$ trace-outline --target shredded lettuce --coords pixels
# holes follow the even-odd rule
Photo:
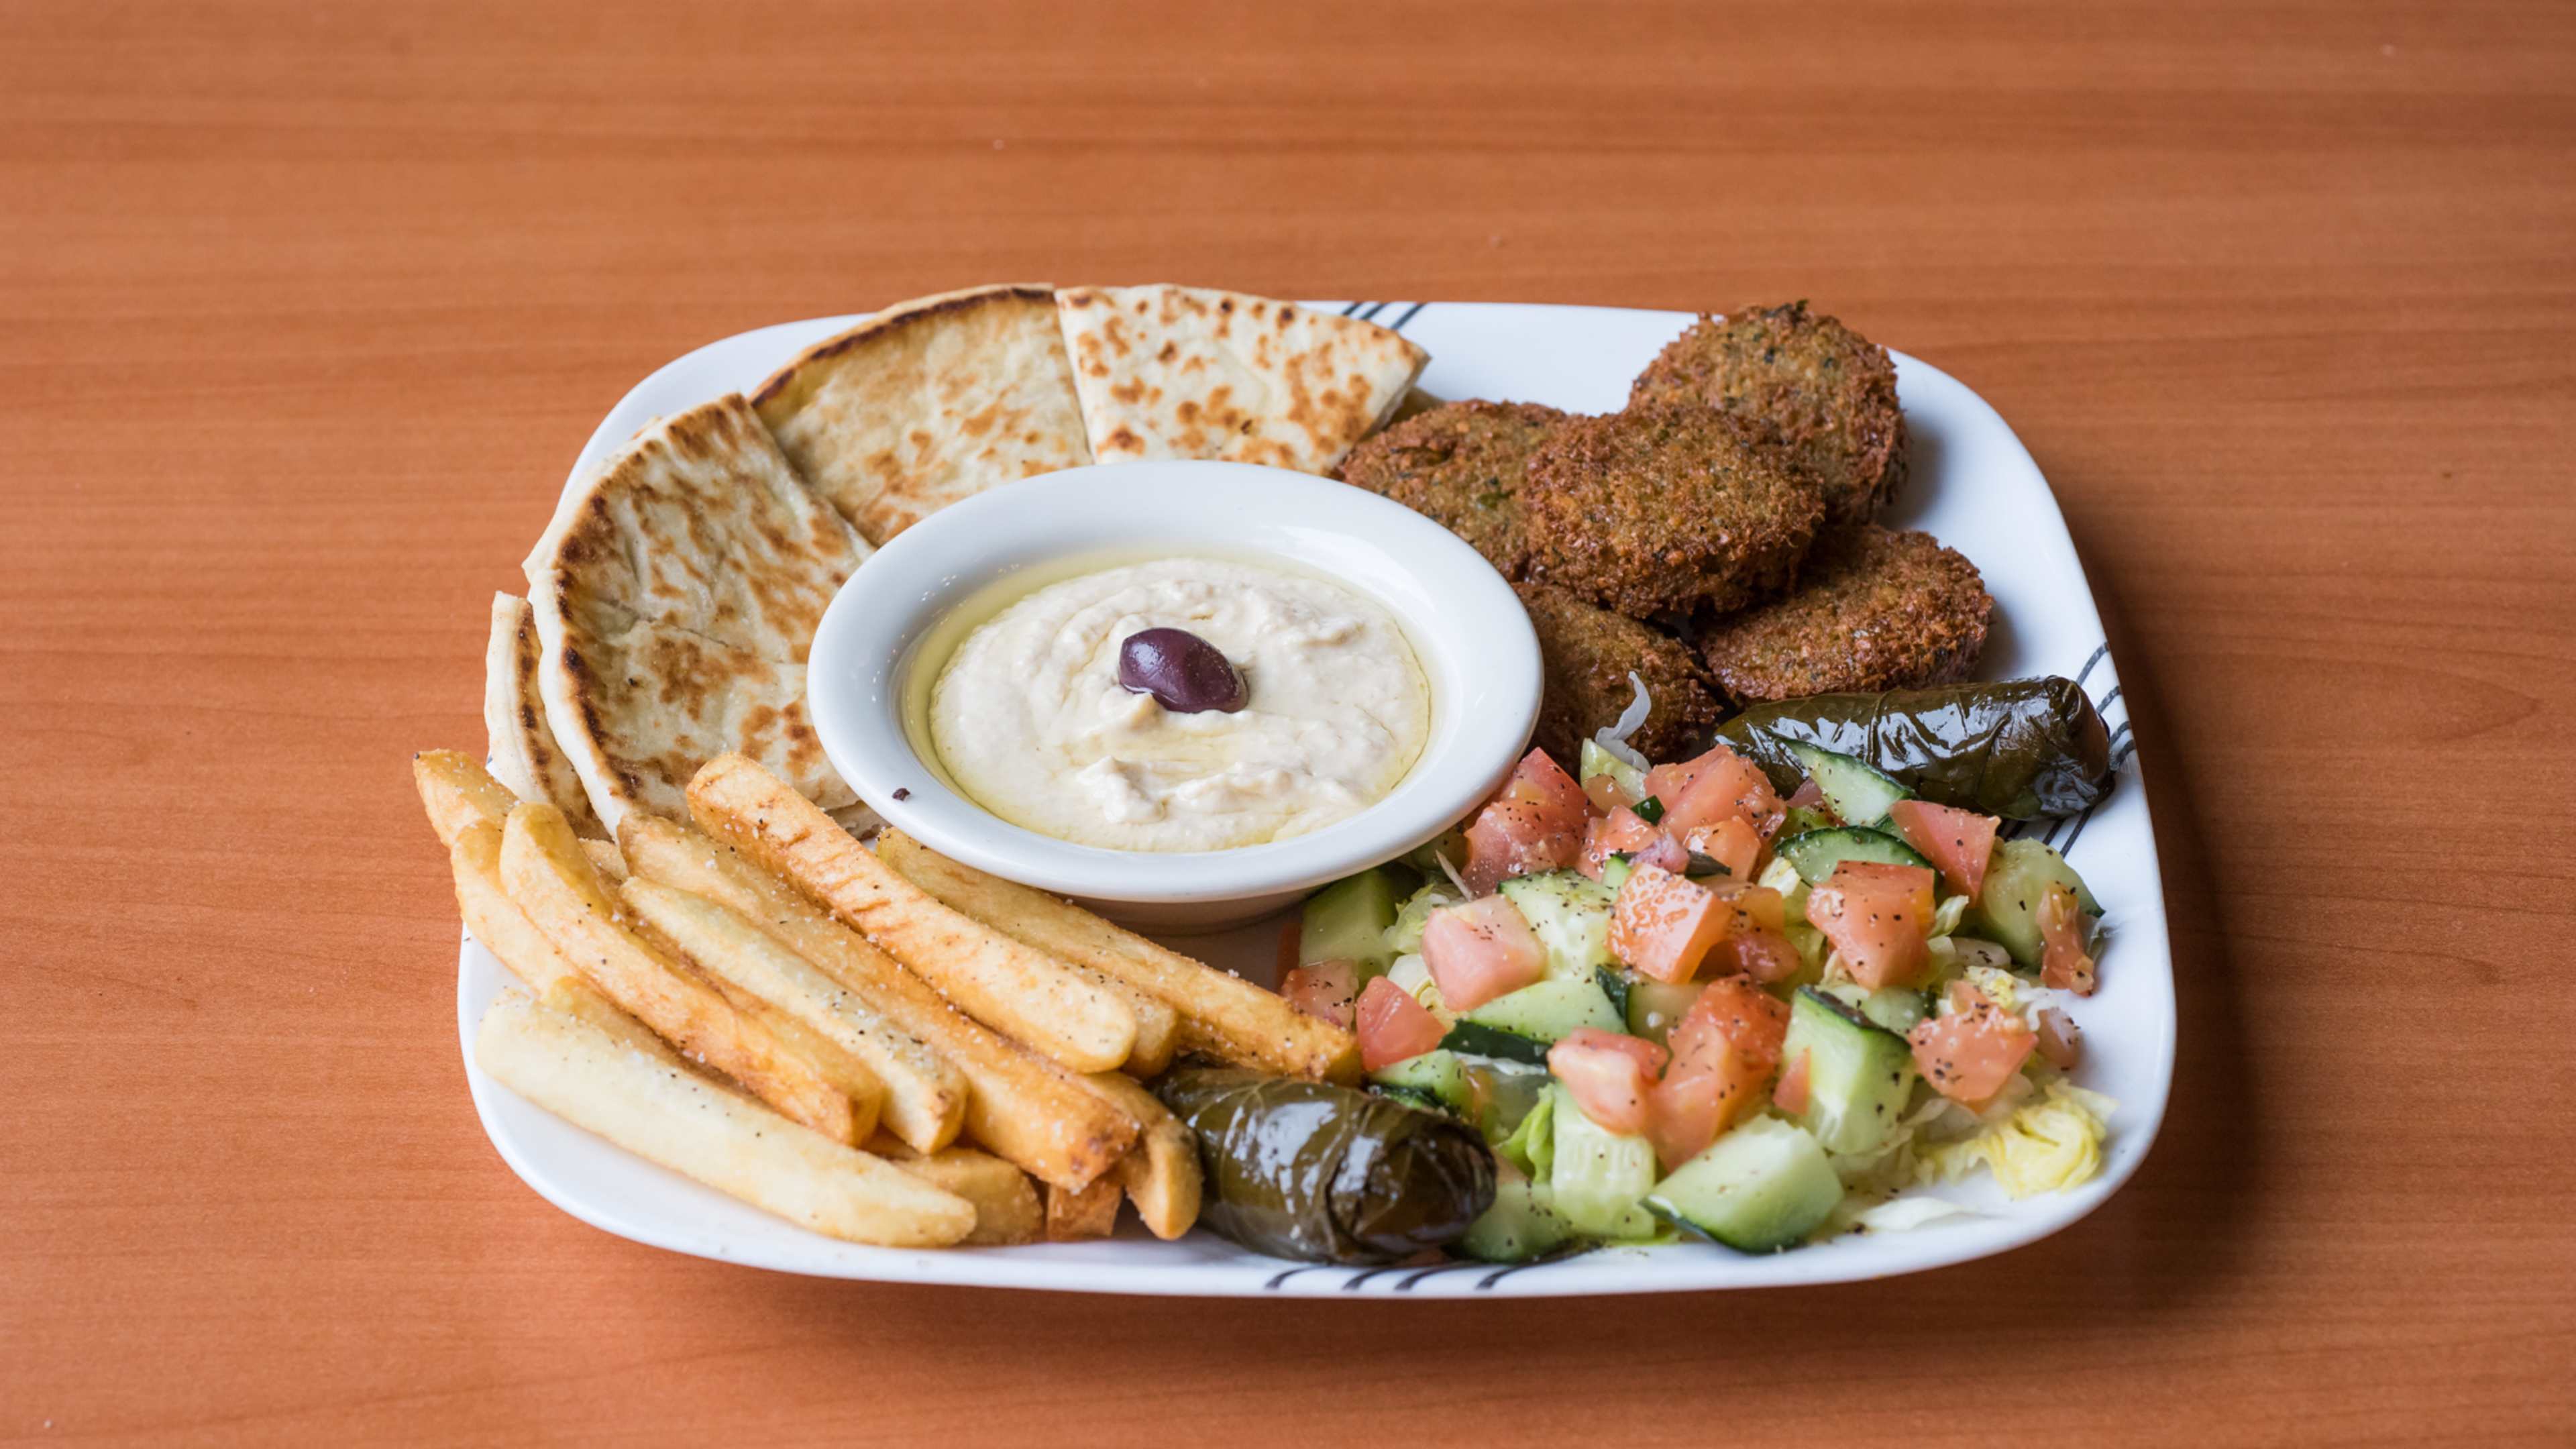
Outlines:
[[[1556,1090],[1541,1091],[1536,1103],[1513,1131],[1495,1150],[1523,1172],[1534,1183],[1547,1183],[1551,1176],[1554,1144],[1553,1121]]]
[[[2058,1079],[2050,1082],[2039,1094],[2000,1114],[1991,1108],[1976,1131],[1958,1140],[1922,1146],[1918,1153],[1917,1181],[1945,1183],[1961,1180],[1983,1164],[2014,1199],[2071,1189],[2100,1174],[2107,1118],[2116,1107],[2113,1099]]]
[[[1644,724],[1651,710],[1651,697],[1640,675],[1632,670],[1628,675],[1633,691],[1631,701],[1612,724],[1596,732],[1592,740],[1606,753],[1640,773],[1650,768],[1650,762],[1626,742]]]

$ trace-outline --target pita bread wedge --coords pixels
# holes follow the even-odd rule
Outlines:
[[[542,650],[527,601],[516,596],[496,592],[492,602],[484,705],[490,772],[519,799],[551,802],[562,810],[579,835],[598,839],[605,836],[577,773],[548,726],[537,679]]]
[[[928,297],[896,305],[851,330],[817,345],[763,383],[752,400],[789,460],[872,544],[881,544],[932,511],[996,485],[1091,462],[1051,288],[1041,285],[998,285]]]
[[[1385,327],[1288,303],[1222,291],[1155,285],[1123,288],[1071,288],[1057,292],[1058,312],[1094,457],[1099,463],[1168,458],[1222,459],[1324,473],[1398,406],[1428,359],[1425,351]]]
[[[805,662],[820,615],[839,586],[870,552],[868,545],[796,475],[745,398],[733,395],[652,424],[565,502],[527,563],[531,617],[543,652],[537,676],[548,725],[577,774],[601,824],[612,834],[629,810],[685,814],[684,785],[706,760],[730,750],[753,756],[826,810],[850,805],[857,797],[832,771],[813,732],[805,695]]]

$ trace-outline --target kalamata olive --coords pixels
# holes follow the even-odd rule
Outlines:
[[[1248,701],[1248,689],[1239,671],[1218,648],[1193,633],[1178,628],[1160,627],[1139,631],[1121,643],[1118,681],[1130,692],[1151,694],[1165,709],[1180,713],[1241,711]]]

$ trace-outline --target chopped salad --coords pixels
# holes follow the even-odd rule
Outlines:
[[[1372,1091],[1474,1126],[1496,1157],[1497,1196],[1452,1250],[1498,1263],[1688,1233],[1746,1252],[1771,1252],[1850,1230],[1899,1231],[1967,1210],[1931,1195],[1901,1193],[1986,1172],[2013,1198],[2069,1189],[2099,1174],[2111,1100],[2073,1082],[2083,1045],[2070,1008],[2095,990],[2097,900],[2049,844],[2003,836],[1998,818],[1922,799],[1863,760],[1793,743],[1804,779],[1784,797],[1764,769],[1723,743],[1690,760],[1650,764],[1606,731],[1583,747],[1576,777],[1535,749],[1463,829],[1396,863],[1337,882],[1307,903],[1282,991],[1300,1008],[1355,1029]]]

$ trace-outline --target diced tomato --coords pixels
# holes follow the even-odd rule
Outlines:
[[[1676,1062],[1706,1057],[1721,1044],[1746,1056],[1764,1075],[1778,1065],[1785,1041],[1790,1015],[1789,1006],[1747,977],[1729,974],[1711,982],[1668,1036]]]
[[[1786,928],[1786,902],[1780,892],[1772,888],[1732,881],[1710,881],[1704,883],[1739,912],[1738,931],[1757,929],[1779,932]]]
[[[1928,961],[1927,940],[1933,909],[1934,872],[1922,867],[1847,860],[1809,894],[1805,914],[1841,954],[1854,982],[1873,989],[1912,983]]]
[[[1437,1016],[1394,982],[1383,976],[1372,979],[1358,997],[1356,1033],[1364,1067],[1371,1072],[1436,1049],[1446,1032]]]
[[[1900,800],[1888,808],[1889,820],[1906,841],[1932,862],[1953,889],[1975,902],[1980,892],[2000,825],[1998,818],[1916,799]]]
[[[1572,865],[1580,851],[1591,809],[1583,790],[1544,750],[1532,749],[1467,828],[1467,862],[1461,874],[1471,890],[1481,893],[1514,876]]]
[[[2037,1012],[2037,1051],[2049,1062],[2061,1070],[2071,1071],[2080,1064],[2082,1053],[2081,1032],[2066,1012],[2052,1007]]]
[[[1615,955],[1633,969],[1657,980],[1676,983],[1691,980],[1702,961],[1733,929],[1737,916],[1732,906],[1703,885],[1655,865],[1638,861],[1615,897],[1609,943]]]
[[[1790,809],[1802,808],[1830,812],[1821,788],[1812,780],[1803,780],[1794,792],[1784,800],[1784,807]]]
[[[2036,1047],[2036,1035],[2019,1016],[2004,1011],[1971,984],[1957,980],[1950,987],[1951,1010],[1918,1023],[1908,1035],[1916,1063],[1926,1080],[1941,1094],[1974,1108],[1982,1106],[2001,1090]]]
[[[1747,929],[1740,925],[1721,947],[1712,960],[1718,967],[1741,973],[1767,985],[1777,984],[1795,978],[1803,969],[1805,964],[1792,943],[1780,932],[1759,927]]]
[[[1606,773],[1590,776],[1582,781],[1582,787],[1589,803],[1596,812],[1605,814],[1622,806],[1633,806],[1638,799],[1614,777]]]
[[[1650,862],[1677,874],[1687,865],[1687,850],[1664,832],[1624,806],[1588,822],[1584,845],[1576,867],[1585,875],[1598,881],[1603,864],[1611,854],[1625,852],[1635,860]]]
[[[1664,795],[1668,811],[1662,823],[1668,831],[1685,840],[1696,830],[1729,818],[1740,818],[1762,838],[1767,838],[1785,813],[1785,807],[1762,769],[1721,744],[1679,768],[1688,774],[1677,795]]]
[[[1709,857],[1725,868],[1730,882],[1749,883],[1755,876],[1763,842],[1762,837],[1751,824],[1739,817],[1730,816],[1711,825],[1694,830],[1684,839],[1689,851]]]
[[[1649,1118],[1649,1096],[1668,1056],[1664,1048],[1640,1038],[1588,1027],[1576,1029],[1549,1048],[1547,1065],[1588,1119],[1614,1133],[1635,1134],[1645,1131]]]
[[[1669,1035],[1673,1062],[1653,1093],[1648,1134],[1667,1170],[1701,1152],[1729,1126],[1759,1109],[1769,1076],[1778,1063],[1787,1028],[1788,1007],[1743,976],[1726,976],[1708,984]]]
[[[1773,1103],[1783,1112],[1793,1116],[1803,1114],[1809,1104],[1811,1092],[1810,1066],[1811,1052],[1803,1049],[1795,1058],[1791,1059],[1783,1069],[1773,1095]]]
[[[1348,1030],[1352,1028],[1358,987],[1358,964],[1346,959],[1334,959],[1293,968],[1283,977],[1280,992],[1294,1008]]]
[[[1546,951],[1520,912],[1507,898],[1496,895],[1432,911],[1426,922],[1420,950],[1448,1008],[1463,1013],[1541,979],[1545,975]]]
[[[2050,882],[2045,889],[2036,917],[2043,938],[2042,985],[2071,991],[2080,996],[2090,996],[2098,986],[2098,976],[2087,946],[2082,914],[2075,893],[2061,882]]]

